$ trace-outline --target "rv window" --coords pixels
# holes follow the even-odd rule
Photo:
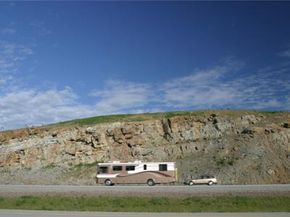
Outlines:
[[[159,164],[159,171],[167,171],[167,164]]]
[[[135,166],[126,166],[126,171],[134,171],[135,170]]]
[[[143,170],[147,170],[147,165],[145,163],[143,166]]]
[[[113,166],[113,171],[122,171],[122,166]]]
[[[108,173],[108,167],[106,166],[100,166],[98,170],[98,173],[101,174]]]

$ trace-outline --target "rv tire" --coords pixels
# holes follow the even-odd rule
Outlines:
[[[155,184],[154,180],[152,179],[148,179],[147,181],[147,185],[150,186],[154,186]]]
[[[106,179],[104,183],[105,183],[106,186],[111,186],[112,185],[112,181],[110,179]]]

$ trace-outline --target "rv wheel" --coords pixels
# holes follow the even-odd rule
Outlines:
[[[112,185],[112,181],[110,179],[106,179],[108,180],[105,180],[105,185],[107,186],[111,186]]]
[[[147,181],[147,185],[150,186],[154,186],[155,184],[154,180],[150,179],[148,180]]]

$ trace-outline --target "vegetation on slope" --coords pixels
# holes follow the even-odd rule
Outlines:
[[[60,126],[65,125],[90,125],[102,123],[121,122],[143,121],[150,120],[166,118],[177,116],[191,115],[196,113],[198,112],[181,111],[177,111],[179,112],[174,112],[154,113],[134,114],[124,114],[112,115],[100,116],[92,117],[81,119],[79,119],[68,121],[57,123],[56,125]]]
[[[0,197],[0,209],[18,209],[41,210],[60,210],[83,211],[103,211],[136,212],[290,212],[290,197],[284,196],[271,197],[255,196],[226,196],[204,197],[173,198],[161,197],[88,197],[82,196],[78,197],[58,196],[24,196],[20,197]]]
[[[220,113],[234,117],[239,116],[243,114],[252,114],[271,115],[280,113],[284,112],[276,111],[254,111],[248,110],[250,111],[244,110],[197,110],[195,111],[183,111],[161,112],[154,113],[132,114],[121,114],[113,115],[99,116],[86,118],[67,121],[58,123],[51,125],[52,126],[62,126],[69,125],[67,126],[82,125],[90,125],[102,123],[121,122],[130,122],[139,121],[154,120],[159,119],[170,118],[178,116],[204,116],[213,113]]]

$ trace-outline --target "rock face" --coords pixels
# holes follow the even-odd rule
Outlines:
[[[0,183],[25,183],[25,177],[29,176],[30,183],[69,183],[78,184],[78,173],[71,173],[71,177],[62,178],[69,171],[79,165],[89,165],[94,163],[113,160],[128,161],[140,160],[145,161],[176,161],[178,166],[180,180],[189,175],[197,175],[208,173],[216,175],[221,183],[290,183],[290,113],[264,114],[253,112],[246,113],[215,111],[197,115],[178,116],[169,118],[136,122],[117,122],[78,127],[54,127],[43,129],[38,128],[12,132],[0,132],[0,171],[2,175]],[[52,168],[59,175],[55,178],[62,181],[56,182],[48,179],[42,180],[37,176],[42,176]],[[93,183],[92,174],[83,177],[83,179],[91,180],[84,183]],[[43,171],[40,175],[36,171]]]

